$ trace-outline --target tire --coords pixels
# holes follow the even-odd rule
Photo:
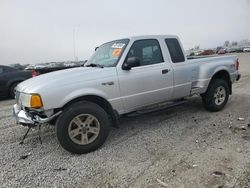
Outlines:
[[[18,82],[14,83],[10,86],[9,92],[9,96],[13,99],[15,98],[15,87],[20,83]]]
[[[73,153],[80,154],[88,153],[97,149],[103,145],[107,138],[110,131],[110,123],[108,115],[105,110],[98,105],[91,102],[84,101],[78,102],[73,104],[64,110],[65,111],[61,114],[56,123],[56,132],[57,138],[61,146],[66,150]]]
[[[202,95],[203,106],[209,111],[216,112],[222,110],[226,104],[228,100],[229,96],[229,88],[228,84],[225,80],[219,79],[213,79],[209,85],[209,86],[205,94]]]

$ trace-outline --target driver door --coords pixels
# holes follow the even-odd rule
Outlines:
[[[137,57],[140,61],[140,66],[134,67],[130,70],[119,70],[118,77],[119,77],[120,89],[123,102],[126,113],[127,112],[135,110],[141,107],[150,105],[165,101],[172,97],[173,87],[173,71],[171,66],[169,62],[165,62],[163,58],[159,42],[155,39],[147,39],[145,40],[138,40],[134,42],[129,51],[126,59],[130,57]]]

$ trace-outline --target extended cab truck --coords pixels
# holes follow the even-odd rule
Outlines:
[[[187,96],[191,96],[196,94],[201,95],[204,106],[210,111],[220,111],[226,104],[229,96],[232,92],[232,83],[240,78],[238,71],[239,63],[236,56],[211,57],[187,60],[183,53],[183,49],[177,36],[158,35],[156,36],[149,36],[133,37],[112,41],[104,44],[100,46],[89,60],[83,67],[59,71],[32,78],[18,85],[16,89],[16,98],[17,104],[14,105],[14,113],[19,124],[30,126],[40,125],[44,123],[56,123],[56,131],[57,137],[62,147],[71,152],[76,153],[86,153],[97,149],[104,143],[109,133],[110,126],[115,124],[118,117],[150,106],[180,99]]]

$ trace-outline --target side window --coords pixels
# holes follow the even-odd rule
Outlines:
[[[136,57],[140,59],[141,66],[149,65],[164,62],[162,54],[158,41],[154,39],[147,39],[145,40],[141,40],[135,41],[129,51],[127,58],[132,57]]]
[[[4,67],[3,70],[4,73],[6,73],[10,72],[8,68]]]
[[[168,38],[170,39],[165,39],[166,44],[170,53],[171,58],[173,63],[177,63],[184,62],[185,60],[185,58],[183,52],[179,43],[177,39],[173,38]]]
[[[0,67],[0,74],[4,73],[3,72],[3,68]]]

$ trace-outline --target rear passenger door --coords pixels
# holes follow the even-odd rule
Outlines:
[[[132,111],[137,109],[141,107],[153,104],[164,101],[172,97],[173,79],[173,72],[170,63],[164,61],[160,45],[157,39],[146,39],[144,40],[139,40],[135,41],[131,47],[125,60],[130,57],[137,57],[140,61],[140,66],[134,67],[130,70],[124,70],[120,69],[118,74],[122,99],[126,111]]]
[[[174,78],[173,99],[176,99],[184,97],[189,95],[191,90],[191,79],[193,74],[192,69],[190,65],[186,60],[182,49],[179,42],[176,38],[169,38],[164,40],[168,48],[172,62],[172,65],[174,73]]]

